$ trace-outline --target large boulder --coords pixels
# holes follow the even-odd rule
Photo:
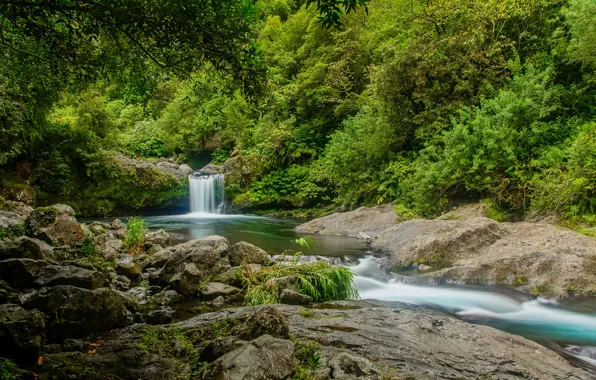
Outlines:
[[[185,252],[195,248],[210,248],[223,257],[226,253],[229,248],[229,241],[224,237],[215,235],[211,235],[203,238],[195,239],[182,243],[170,248],[173,253]]]
[[[249,264],[260,264],[262,265],[269,264],[271,260],[270,256],[263,250],[249,243],[245,242],[238,242],[231,247],[228,252],[229,261],[231,266],[238,266],[244,263]]]
[[[36,363],[38,358],[42,354],[45,337],[45,329],[44,314],[37,310],[28,311],[17,305],[13,304],[0,305],[0,357],[8,358],[23,366],[30,366]]]
[[[136,279],[141,275],[142,271],[141,266],[136,258],[132,255],[123,255],[117,260],[115,269],[118,274],[126,277],[132,280]]]
[[[223,166],[219,165],[212,164],[208,164],[202,168],[198,171],[199,175],[204,175],[202,176],[211,175],[224,174],[224,170]]]
[[[53,252],[53,248],[43,241],[25,236],[14,239],[8,239],[0,242],[0,260],[11,258],[25,258],[37,260],[44,260],[52,262],[56,260]]]
[[[218,282],[210,282],[200,291],[202,298],[212,300],[220,296],[226,297],[240,293],[241,289],[230,285]]]
[[[22,258],[16,258],[14,259],[8,259],[0,261],[0,278],[13,288],[27,288],[36,287],[35,281],[39,273],[44,267],[48,265],[48,262],[41,260],[37,260]]]
[[[233,329],[232,334],[235,335],[244,340],[252,340],[266,334],[270,335],[277,338],[287,339],[289,336],[289,328],[285,316],[276,308],[269,306],[265,306],[260,308],[249,316],[244,323],[237,326]]]
[[[107,280],[103,274],[97,271],[83,268],[71,265],[65,265],[61,266],[57,265],[47,265],[40,270],[37,274],[34,283],[40,287],[45,286],[69,285],[92,290],[105,286]]]
[[[240,380],[280,380],[289,378],[295,370],[298,364],[294,354],[295,347],[293,342],[275,338],[269,335],[264,335],[224,355],[206,367],[203,374],[202,379],[207,380],[229,379]]]
[[[37,309],[43,311],[47,317],[46,324],[48,328],[48,334],[51,339],[60,340],[71,338],[83,337],[93,333],[100,333],[122,325],[127,321],[127,310],[126,305],[130,301],[118,292],[107,288],[101,288],[93,290],[84,289],[68,285],[61,285],[50,288],[44,288],[28,299],[23,306],[27,309]]]
[[[154,268],[158,269],[163,267],[165,264],[171,257],[174,253],[169,250],[160,250],[148,256],[141,264],[141,268],[144,270],[148,268]]]
[[[22,202],[7,200],[0,196],[0,210],[9,212],[17,214],[24,219],[28,217],[31,212],[34,211],[32,207]]]
[[[324,234],[353,236],[356,237],[364,235],[368,235],[374,237],[384,230],[396,225],[400,221],[400,217],[395,213],[394,206],[389,204],[369,208],[364,206],[352,211],[340,213],[336,213],[323,217],[314,219],[295,228],[297,232]]]
[[[163,247],[170,246],[170,237],[168,233],[162,229],[159,230],[153,232],[149,232],[145,234],[145,244],[150,246],[157,245]]]
[[[203,288],[207,279],[220,271],[218,263],[220,259],[220,254],[216,249],[206,246],[205,247],[180,250],[173,254],[160,271],[158,273],[160,284],[172,286],[176,290],[183,295],[188,296],[194,296]]]
[[[84,236],[83,230],[75,218],[75,213],[71,206],[58,204],[53,206],[37,208],[33,211],[26,220],[26,225],[29,232],[33,237],[43,240],[55,246],[77,243],[83,240]]]
[[[329,366],[334,379],[339,379],[350,380],[355,378],[372,379],[379,377],[379,371],[375,369],[371,362],[367,359],[342,352],[329,361]]]

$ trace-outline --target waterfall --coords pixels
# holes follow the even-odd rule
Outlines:
[[[189,185],[191,212],[194,213],[202,213],[223,214],[224,212],[225,197],[224,190],[224,174],[217,174],[215,175],[203,175],[199,176],[191,175],[189,177]]]

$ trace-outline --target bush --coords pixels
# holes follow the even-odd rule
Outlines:
[[[128,134],[126,144],[126,149],[129,153],[134,154],[138,151],[144,157],[167,157],[169,153],[165,143],[166,138],[165,134],[161,128],[159,128],[155,122],[151,120],[136,122],[134,127]]]
[[[140,253],[142,251],[144,243],[144,235],[147,229],[146,223],[143,219],[136,217],[131,217],[127,223],[127,229],[124,240],[124,244],[128,251],[132,254]]]
[[[325,262],[315,262],[289,266],[277,264],[271,267],[264,268],[255,273],[250,273],[246,275],[239,271],[242,280],[246,288],[245,302],[250,305],[279,303],[278,290],[267,281],[277,278],[292,276],[297,278],[296,287],[298,291],[311,297],[317,302],[331,300],[353,299],[358,297],[357,291],[354,287],[352,281],[355,275],[349,268],[333,266]]]

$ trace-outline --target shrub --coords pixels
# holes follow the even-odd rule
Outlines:
[[[136,217],[131,217],[127,223],[127,229],[124,240],[124,243],[127,249],[131,254],[135,254],[141,252],[143,248],[144,240],[144,235],[147,229],[145,221],[143,219]]]
[[[296,287],[298,291],[311,297],[316,301],[351,299],[357,298],[358,294],[352,282],[355,275],[349,268],[333,266],[325,262],[313,262],[296,265],[275,265],[246,276],[241,272],[242,280],[247,289],[245,300],[248,305],[267,304],[279,303],[278,289],[267,281],[277,278],[292,276],[297,278]]]
[[[17,373],[18,367],[14,362],[9,359],[0,357],[0,378],[6,380],[15,380],[20,379],[23,377]]]

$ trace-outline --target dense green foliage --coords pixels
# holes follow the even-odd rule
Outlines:
[[[134,254],[141,252],[143,249],[143,245],[145,240],[144,235],[147,230],[147,226],[145,221],[138,217],[131,217],[128,221],[126,227],[126,231],[124,239],[124,244],[129,253]]]
[[[276,265],[262,269],[254,273],[239,271],[243,283],[246,288],[245,300],[248,305],[269,304],[279,303],[279,290],[270,280],[281,278],[288,276],[296,277],[296,290],[311,297],[316,301],[340,300],[357,298],[357,292],[353,286],[354,273],[348,268],[330,265],[325,262],[308,263],[291,265]]]
[[[37,161],[32,177],[41,198],[74,197],[83,181],[99,179],[83,193],[97,212],[111,213],[125,202],[140,208],[183,195],[182,189],[164,180],[158,190],[146,194],[144,188],[132,174],[123,175],[110,164],[111,151],[152,159],[162,156],[174,157],[180,162],[210,161],[227,167],[226,188],[234,207],[251,209],[320,208],[330,204],[349,206],[394,202],[404,214],[432,215],[443,211],[455,202],[484,200],[501,219],[533,213],[552,214],[579,222],[595,223],[596,101],[596,0],[461,0],[426,1],[386,0],[337,2],[321,0],[312,6],[293,0],[262,0],[250,11],[221,10],[235,15],[227,25],[236,39],[215,44],[218,49],[244,41],[245,51],[232,50],[233,60],[198,46],[203,59],[186,63],[178,70],[164,70],[159,63],[172,62],[189,51],[188,41],[176,45],[177,32],[172,31],[174,43],[154,46],[157,63],[145,57],[140,64],[114,47],[112,36],[98,37],[98,50],[87,56],[90,63],[100,52],[109,58],[98,75],[77,86],[63,86],[64,78],[48,75],[53,66],[29,66],[25,58],[4,54],[0,76],[0,127],[10,142],[0,150],[0,163],[8,167],[29,148]],[[3,93],[20,94],[38,113],[33,114]],[[149,20],[173,12],[176,4],[158,6]],[[146,30],[147,23],[135,37],[149,42],[148,34],[164,32]],[[35,115],[44,128],[22,129]],[[28,41],[33,35],[10,29],[11,36]],[[35,83],[45,83],[41,92],[26,86],[28,76]],[[20,74],[13,73],[16,61],[24,61]],[[87,27],[103,29],[100,17]],[[235,76],[222,69],[222,62],[228,63]],[[57,36],[56,42],[59,53],[64,41]],[[368,12],[350,12],[363,5]],[[89,46],[75,43],[76,51]],[[181,22],[190,22],[191,11]],[[41,147],[31,142],[44,141]]]

